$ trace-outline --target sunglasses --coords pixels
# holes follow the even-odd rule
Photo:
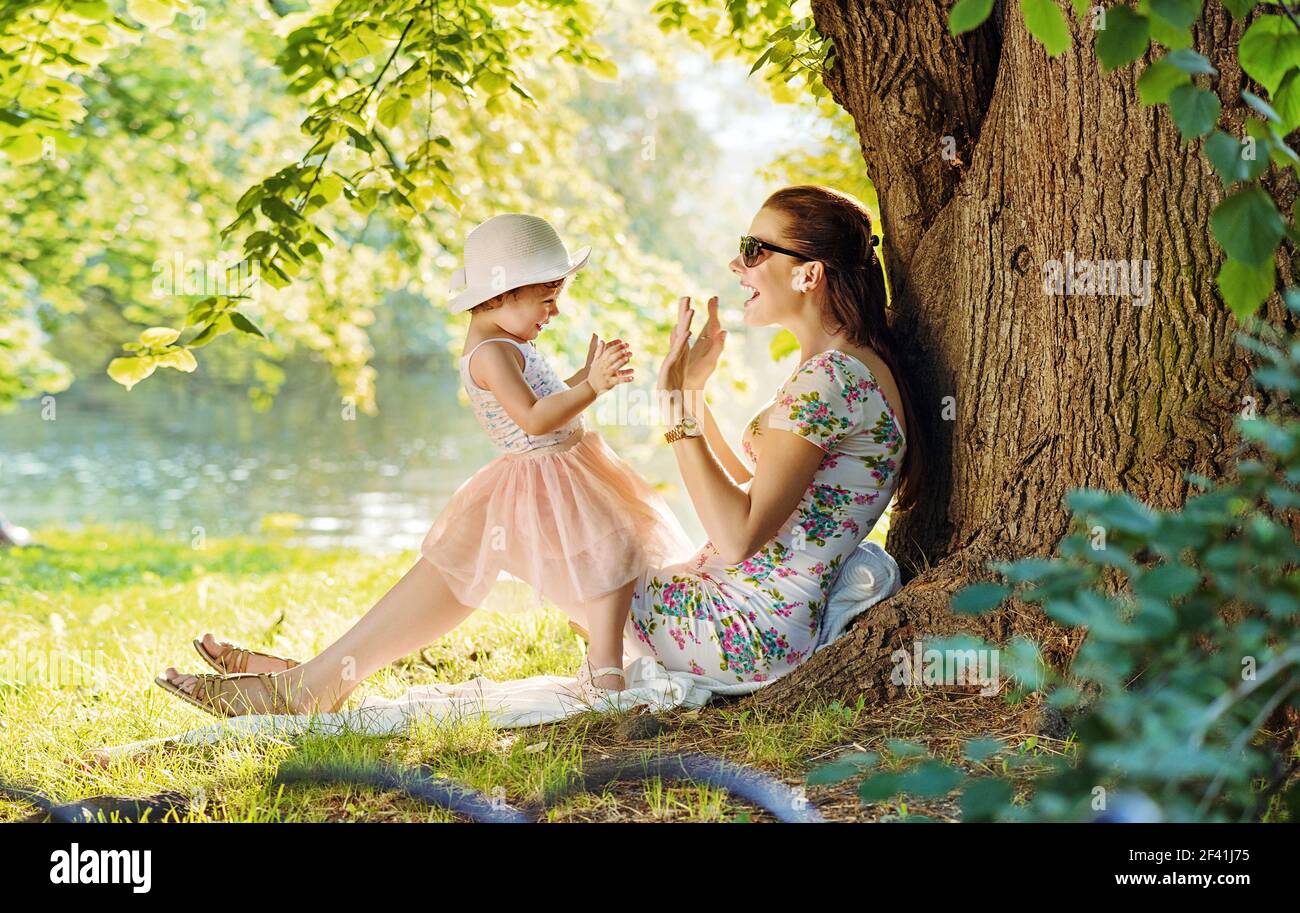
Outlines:
[[[746,267],[753,267],[760,261],[764,250],[785,254],[805,262],[811,259],[793,251],[766,242],[752,236],[743,236],[740,240],[739,249],[742,261]]]

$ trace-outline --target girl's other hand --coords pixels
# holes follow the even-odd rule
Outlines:
[[[630,347],[620,339],[609,342],[598,340],[591,363],[587,379],[598,395],[603,394],[618,384],[630,382],[633,378],[633,369],[624,367],[631,358]]]

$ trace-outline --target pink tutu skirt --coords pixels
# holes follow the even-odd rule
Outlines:
[[[650,569],[684,561],[694,550],[679,523],[659,494],[609,447],[600,435],[583,429],[562,443],[519,454],[502,454],[458,488],[419,547],[423,557],[440,570],[459,603],[480,607],[502,570],[530,584],[540,594],[562,607],[577,606],[617,589]]]

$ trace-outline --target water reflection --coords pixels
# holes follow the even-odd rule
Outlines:
[[[0,511],[10,522],[37,531],[46,524],[75,528],[86,522],[135,522],[188,541],[196,536],[257,535],[278,524],[294,527],[293,514],[301,517],[288,540],[310,546],[354,546],[377,553],[414,549],[456,487],[497,454],[458,395],[460,382],[455,367],[379,367],[379,415],[347,419],[334,385],[321,368],[293,369],[269,411],[254,412],[243,391],[195,374],[153,379],[128,392],[105,377],[87,376],[54,400],[54,419],[46,420],[41,400],[30,400],[0,419]],[[618,453],[661,490],[695,542],[706,538],[685,496],[670,449],[662,445],[660,428],[598,425],[589,410],[588,419]],[[717,415],[731,438],[762,396],[738,396]],[[766,361],[762,374],[777,378],[783,369]]]

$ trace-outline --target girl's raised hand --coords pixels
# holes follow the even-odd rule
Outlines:
[[[630,382],[633,378],[633,369],[624,367],[631,358],[630,346],[620,340],[607,342],[598,339],[594,355],[591,361],[587,379],[598,395],[603,394],[618,384]]]

